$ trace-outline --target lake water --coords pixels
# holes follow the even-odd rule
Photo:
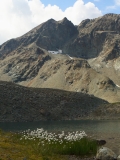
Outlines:
[[[51,131],[55,132],[60,131],[83,131],[83,130],[87,133],[120,133],[120,120],[103,120],[105,121],[99,120],[79,120],[75,121],[49,121],[31,122],[0,122],[0,128],[6,131],[21,131],[29,129],[33,130],[39,128],[43,128],[43,129],[51,132]]]

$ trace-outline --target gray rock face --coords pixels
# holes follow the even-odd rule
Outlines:
[[[73,41],[66,45],[65,52],[68,52],[70,55],[77,56],[79,57],[88,59],[89,58],[95,58],[100,55],[103,50],[104,54],[103,52],[104,55],[106,51],[105,51],[104,47],[107,47],[107,45],[111,48],[111,46],[110,44],[113,43],[114,39],[116,42],[116,48],[117,46],[117,37],[120,41],[120,34],[119,36],[120,30],[120,15],[112,14],[107,14],[107,15],[91,20],[85,20],[80,23],[77,28],[79,32],[79,34],[75,37],[74,41]],[[114,48],[115,47],[115,43],[114,43],[113,47]],[[108,45],[107,42],[109,43]],[[117,54],[116,55],[117,57]],[[110,57],[109,58],[110,60]]]
[[[106,147],[103,147],[99,149],[97,153],[96,158],[98,160],[117,160],[117,155],[110,149]]]

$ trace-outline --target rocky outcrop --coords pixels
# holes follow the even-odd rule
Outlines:
[[[96,158],[98,160],[117,160],[117,155],[110,149],[106,147],[103,147],[99,149],[97,153]]]
[[[0,78],[1,80],[9,80],[15,82],[28,81],[26,80],[34,78],[37,75],[39,70],[44,64],[45,63],[51,59],[51,58],[48,54],[44,52],[44,50],[34,44],[27,47],[20,47],[15,50],[12,52],[7,56],[9,58],[6,58],[0,61],[0,66],[2,69],[1,78]],[[4,75],[5,75],[5,79],[4,79]],[[7,78],[8,77],[10,78]]]
[[[113,43],[115,45],[118,40],[120,40],[120,34],[119,36],[120,30],[120,15],[114,14],[107,14],[103,16],[95,19],[90,20],[90,19],[85,20],[80,23],[77,28],[78,28],[79,34],[75,37],[74,41],[70,42],[66,47],[65,52],[69,53],[70,55],[88,59],[89,58],[95,58],[100,55],[103,50],[103,53],[104,54],[106,54],[106,50],[105,52],[103,49],[107,42],[107,41],[111,42],[107,45],[111,48],[111,43]],[[116,42],[114,42],[115,40]]]

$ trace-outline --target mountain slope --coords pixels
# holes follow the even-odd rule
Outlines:
[[[30,31],[24,35],[18,38],[10,40],[6,42],[1,46],[0,47],[0,53],[1,57],[6,57],[4,56],[11,52],[18,48],[26,47],[26,46],[31,44],[34,43],[38,46],[47,50],[55,50],[63,48],[66,42],[73,38],[78,32],[76,27],[66,18],[64,18],[64,19],[60,21],[56,21],[52,19],[48,20],[48,21],[43,23]]]
[[[83,21],[77,26],[75,26],[66,18],[60,21],[56,21],[52,19],[48,20],[48,21],[43,23],[30,31],[24,35],[18,38],[10,40],[6,42],[2,45],[0,47],[0,53],[1,57],[5,54],[9,53],[19,47],[24,47],[34,42],[38,46],[47,50],[53,50],[62,49],[64,54],[70,54],[70,55],[88,59],[89,58],[94,58],[100,55],[104,47],[105,43],[108,39],[112,43],[107,45],[111,46],[111,44],[114,44],[112,48],[117,47],[119,48],[119,43],[120,35],[119,37],[120,29],[120,15],[114,14],[107,14],[103,16],[92,20],[88,19]],[[120,55],[117,53],[115,53],[114,58],[116,58]],[[110,57],[113,59],[112,57],[107,55],[109,61]]]
[[[92,94],[97,97],[104,99],[110,102],[119,102],[120,100],[120,91],[119,87],[116,86],[113,81],[92,69],[87,61],[83,59],[77,58],[72,58],[67,55],[53,55],[39,48],[37,48],[37,51],[35,50],[36,46],[33,45],[32,48],[30,48],[25,51],[24,50],[19,53],[20,54],[15,53],[14,55],[10,55],[2,61],[1,65],[2,65],[1,75],[0,80],[6,80],[15,82],[28,87],[45,88],[54,88],[71,91],[80,92],[88,94]]]
[[[17,85],[13,83],[0,81],[0,122],[3,121],[10,121],[14,122],[19,121],[29,121],[50,120],[57,120],[84,119],[89,118],[89,115],[101,105],[105,104],[109,104],[105,101],[100,99],[93,96],[83,94],[83,93],[70,92],[66,91],[51,89],[38,89],[25,87]]]

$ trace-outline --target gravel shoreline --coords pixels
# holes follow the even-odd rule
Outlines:
[[[89,132],[88,136],[93,137],[91,138],[105,140],[106,142],[106,144],[104,146],[109,148],[118,155],[120,155],[120,133],[108,133],[110,134],[106,133],[95,133],[94,135],[90,133]]]
[[[118,155],[116,156],[120,155],[120,134],[118,133],[108,133],[110,134],[104,133],[96,133],[93,135],[92,133],[88,133],[88,137],[89,136],[92,138],[97,139],[101,140],[99,139],[104,140],[106,140],[106,144],[104,146],[109,148],[116,154]],[[69,160],[95,160],[97,159],[93,156],[94,157],[86,157],[82,158],[78,156],[70,155],[69,158]]]

